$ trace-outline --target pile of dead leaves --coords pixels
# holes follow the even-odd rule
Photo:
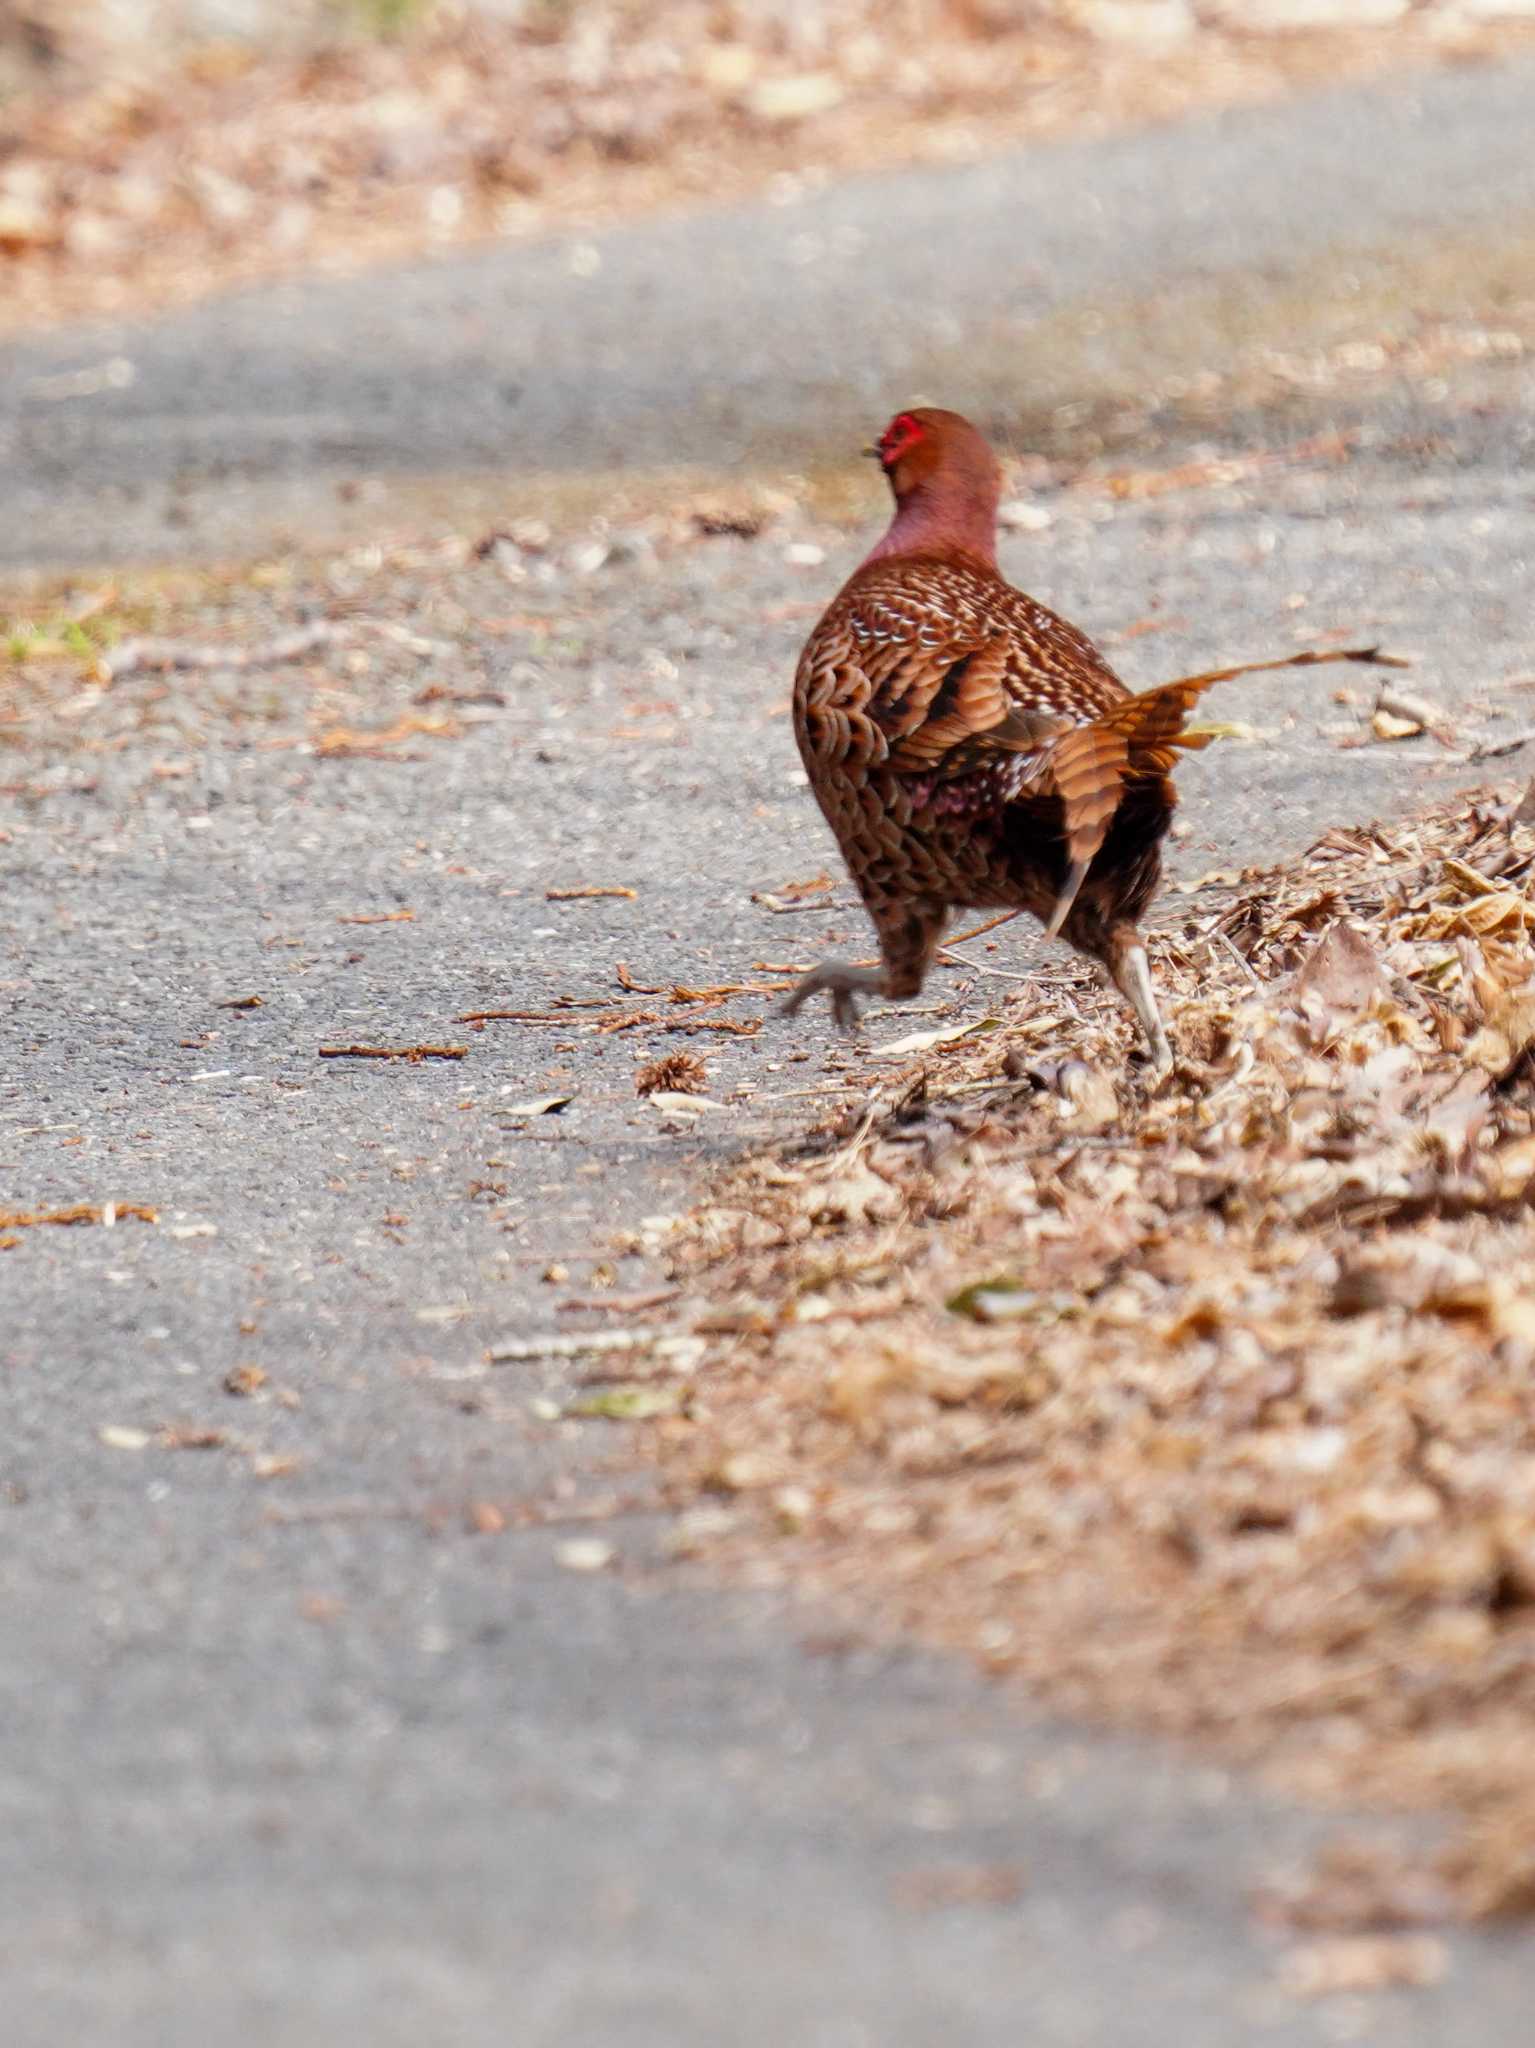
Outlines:
[[[518,19],[457,5],[399,10],[400,34],[343,38],[319,50],[219,42],[139,65],[88,32],[99,9],[53,8],[61,87],[0,99],[0,326],[156,307],[245,279],[322,263],[345,267],[479,237],[528,234],[681,201],[711,203],[773,184],[784,198],[835,171],[967,156],[1011,140],[1173,117],[1194,107],[1245,102],[1381,66],[1462,60],[1528,42],[1531,24],[1428,0],[1398,18],[1362,22],[1346,0],[1320,10],[1238,0],[1197,7],[1118,0],[842,0],[835,6],[766,9],[693,0],[529,7]],[[600,252],[581,244],[571,259],[595,278]]]
[[[1458,1808],[1470,1830],[1413,1895],[1437,1910],[1498,1911],[1535,1902],[1535,954],[1535,791],[1522,803],[1467,802],[1412,824],[1330,834],[1294,865],[1164,899],[1157,968],[1183,1061],[1170,1087],[1150,1100],[1128,1072],[1129,1022],[1085,977],[1046,983],[978,1026],[875,1046],[856,1105],[812,1142],[746,1163],[673,1233],[674,1278],[701,1294],[710,1351],[684,1419],[651,1425],[683,1515],[683,1546],[846,1607],[859,1624],[963,1646],[1069,1711],[1210,1740],[1314,1797]],[[1356,1922],[1393,1913],[1377,1884]]]

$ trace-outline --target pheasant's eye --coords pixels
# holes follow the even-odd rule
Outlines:
[[[902,414],[892,420],[880,438],[878,446],[882,461],[887,468],[892,465],[924,438],[924,428],[912,415]]]

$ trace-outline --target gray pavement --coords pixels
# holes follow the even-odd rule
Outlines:
[[[1527,2040],[1530,1968],[1522,1935],[1458,1939],[1442,1987],[1321,2010],[1277,2000],[1244,1893],[1323,1825],[1190,1759],[1057,1726],[959,1664],[856,1640],[774,1588],[726,1591],[667,1559],[664,1522],[640,1506],[600,1529],[618,1556],[597,1575],[561,1568],[568,1528],[469,1533],[471,1502],[580,1501],[638,1482],[601,1469],[621,1435],[530,1410],[570,1385],[559,1365],[484,1367],[493,1339],[568,1324],[535,1274],[557,1252],[580,1290],[604,1229],[677,1207],[719,1157],[799,1113],[789,1092],[840,1070],[821,1019],[710,1050],[714,1094],[759,1083],[702,1135],[667,1133],[633,1095],[634,1045],[490,1027],[461,1066],[323,1067],[319,1042],[451,1037],[459,1010],[608,990],[618,957],[644,978],[724,976],[856,928],[846,909],[774,920],[750,896],[826,859],[780,711],[803,614],[855,557],[851,539],[815,568],[728,541],[509,597],[484,570],[483,611],[528,603],[564,629],[531,660],[464,629],[505,710],[416,760],[322,762],[255,743],[269,681],[253,677],[189,740],[149,680],[7,749],[0,1053],[0,1200],[151,1202],[161,1227],[32,1231],[0,1260],[8,1402],[0,1557],[0,1935],[9,2040],[159,2048],[230,2039],[266,2048],[394,2044],[927,2048],[940,2042],[1115,2048],[1372,2038],[1404,2048]],[[1400,98],[1353,95],[828,194],[795,207],[605,235],[596,279],[573,277],[567,246],[458,259],[402,276],[254,294],[134,332],[59,335],[0,357],[11,566],[221,548],[329,519],[337,481],[391,470],[436,483],[483,472],[757,463],[763,447],[861,436],[893,387],[952,374],[964,336],[887,317],[910,299],[1043,326],[1108,292],[1166,297],[1230,272],[1256,312],[1337,251],[1452,230],[1494,248],[1535,209],[1527,68],[1438,77]],[[1418,684],[1457,706],[1518,704],[1499,687],[1528,668],[1530,367],[1515,361],[1350,401],[1367,438],[1354,463],[1137,505],[1062,497],[1049,530],[1007,545],[1016,578],[1112,641],[1157,608],[1165,629],[1123,644],[1134,682],[1341,627],[1419,650]],[[1183,870],[1293,849],[1318,829],[1455,785],[1431,746],[1338,751],[1326,682],[1267,678],[1221,706],[1272,735],[1189,764]],[[686,715],[648,742],[605,737],[657,653]],[[1026,414],[1029,362],[985,350],[953,402]],[[954,1868],[1017,1871],[1017,1897],[925,1908],[913,1901]],[[113,1449],[101,1429],[226,1427],[239,1449]],[[67,400],[48,381],[122,354],[134,383]],[[256,1362],[301,1405],[231,1401],[223,1375]],[[505,1103],[574,1086],[559,1123],[508,1131]],[[624,880],[637,899],[552,907],[547,881]],[[1011,991],[950,979],[934,1000],[973,1006]],[[336,919],[399,904],[415,921],[359,929]],[[82,751],[97,717],[123,718],[121,742]],[[259,1012],[212,1007],[259,990]]]
[[[836,462],[863,419],[928,386],[1028,439],[1056,406],[1143,388],[1151,333],[1184,371],[1217,366],[1259,335],[1284,348],[1299,340],[1287,285],[1315,295],[1370,287],[1372,265],[1442,235],[1491,235],[1512,250],[1535,233],[1534,60],[1411,77],[1377,93],[1341,93],[940,171],[856,181],[797,201],[449,258],[408,272],[265,288],[212,303],[161,325],[102,326],[0,351],[0,473],[6,480],[0,566],[243,549],[262,533],[340,520],[334,487],[359,478],[490,478],[515,498],[597,472]]]

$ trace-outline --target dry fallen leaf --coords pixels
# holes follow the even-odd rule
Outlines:
[[[1309,998],[1330,1019],[1359,1013],[1387,987],[1387,979],[1378,955],[1365,937],[1341,919],[1333,924],[1310,952],[1297,975],[1294,987],[1296,999],[1304,1005]]]
[[[135,1451],[147,1448],[154,1440],[153,1432],[136,1427],[117,1425],[104,1425],[98,1431],[99,1440],[105,1447],[126,1451]]]
[[[555,1094],[518,1103],[496,1106],[497,1117],[508,1119],[529,1119],[547,1115],[558,1115],[576,1098],[573,1093]]]
[[[913,1033],[899,1039],[869,1048],[869,1057],[883,1059],[905,1058],[918,1053],[950,1045],[999,1030],[999,1019],[987,1017],[954,1026]]]
[[[1500,1082],[1507,1080],[1535,1043],[1535,980],[1520,988],[1505,992],[1490,1011],[1482,1028],[1472,1037],[1466,1048],[1466,1057]]]
[[[620,1384],[578,1396],[567,1403],[562,1412],[571,1417],[631,1421],[675,1413],[684,1405],[685,1391],[676,1385],[641,1382]]]

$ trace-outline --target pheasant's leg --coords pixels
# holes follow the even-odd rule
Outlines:
[[[803,978],[782,1006],[784,1014],[793,1014],[815,993],[830,993],[835,1021],[847,1031],[858,1022],[857,994],[874,992],[895,1000],[919,994],[947,915],[946,905],[910,901],[895,905],[869,906],[876,928],[883,963],[880,968],[862,967],[833,959],[823,960]]]
[[[1103,914],[1095,903],[1082,904],[1066,924],[1065,934],[1071,945],[1094,960],[1131,1007],[1145,1035],[1150,1053],[1150,1077],[1154,1083],[1163,1080],[1173,1067],[1173,1053],[1159,1011],[1143,939],[1133,922],[1123,915]]]
[[[1171,1072],[1174,1063],[1172,1050],[1159,1012],[1144,943],[1133,926],[1121,925],[1111,930],[1105,961],[1114,982],[1133,1010],[1147,1039],[1151,1056],[1151,1079],[1158,1083]]]

